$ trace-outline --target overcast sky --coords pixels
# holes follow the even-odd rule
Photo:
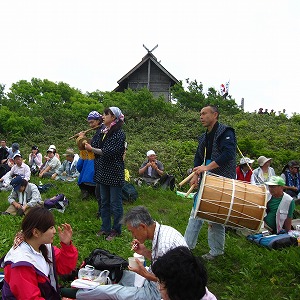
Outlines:
[[[300,113],[299,95],[300,79],[300,0],[226,0],[154,0],[150,1],[138,0],[50,0],[10,0],[1,2],[0,19],[1,40],[0,49],[0,83],[10,87],[12,83],[24,79],[29,81],[33,77],[50,80],[56,82],[62,81],[82,91],[109,91],[117,87],[117,81],[138,63],[147,52],[143,44],[150,50],[159,44],[153,53],[165,68],[176,78],[183,81],[187,78],[203,83],[206,92],[208,86],[219,90],[221,84],[230,80],[229,93],[240,106],[241,97],[245,99],[245,111],[254,111],[261,107],[281,111],[285,108],[288,114],[295,112]]]

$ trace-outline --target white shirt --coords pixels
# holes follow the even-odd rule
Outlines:
[[[166,253],[170,250],[175,248],[179,246],[183,246],[188,247],[188,246],[182,234],[172,227],[166,225],[162,225],[157,222],[156,221],[156,225],[153,239],[152,244],[152,264],[156,261],[158,257],[160,257]]]

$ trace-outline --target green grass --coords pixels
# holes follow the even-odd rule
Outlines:
[[[205,262],[209,276],[208,288],[220,299],[295,299],[299,299],[300,291],[300,256],[299,247],[294,247],[271,251],[248,242],[245,237],[239,235],[232,231],[227,231],[226,236],[225,255],[213,261]],[[70,205],[64,213],[53,211],[57,225],[66,222],[71,224],[74,232],[73,241],[79,251],[78,267],[94,248],[104,248],[125,258],[132,255],[130,243],[132,239],[131,235],[124,227],[121,237],[117,238],[111,243],[95,236],[100,227],[100,220],[96,218],[96,214],[98,206],[96,200],[92,199],[84,201],[80,200],[80,191],[75,183],[54,182],[55,186],[42,196],[44,200],[58,193],[64,193],[70,201]],[[172,226],[184,234],[193,200],[180,197],[171,191],[156,190],[149,187],[137,187],[140,196],[133,204],[124,204],[124,212],[137,205],[143,205],[147,207],[154,219],[161,223]],[[20,228],[21,217],[0,216],[0,256],[4,255],[11,247],[15,232]],[[199,256],[208,252],[207,237],[207,226],[203,225],[194,254]],[[0,192],[0,211],[4,211],[8,207],[7,197],[9,192]],[[32,182],[39,182],[37,178],[33,177]],[[43,179],[44,184],[51,181]],[[59,241],[56,237],[55,244]]]
[[[42,83],[36,79],[32,83],[17,85],[9,100],[1,98],[0,123],[2,138],[6,139],[9,146],[14,142],[19,142],[22,155],[27,159],[32,145],[37,145],[44,156],[50,144],[55,144],[61,156],[68,147],[78,149],[74,140],[68,138],[78,132],[87,129],[86,117],[89,111],[94,110],[102,111],[104,107],[119,106],[125,115],[124,129],[128,145],[126,156],[126,167],[134,178],[138,175],[138,169],[145,158],[147,150],[152,149],[158,154],[158,159],[163,162],[166,172],[175,176],[178,182],[186,176],[186,170],[193,167],[193,160],[198,143],[197,138],[205,130],[199,121],[199,111],[182,108],[153,99],[149,92],[145,90],[136,93],[129,90],[124,93],[109,93],[95,92],[92,98],[80,95],[63,84],[57,85],[47,81]],[[252,244],[229,230],[226,234],[225,256],[211,262],[206,262],[209,275],[209,288],[217,295],[218,299],[300,299],[299,258],[299,248],[294,247],[280,251],[270,251]],[[272,165],[278,176],[288,161],[299,158],[300,146],[300,121],[299,114],[289,119],[283,116],[268,116],[251,113],[234,113],[230,110],[225,109],[222,100],[220,122],[232,126],[236,132],[238,147],[244,155],[255,159],[253,168],[257,167],[257,158],[262,155],[273,158]],[[96,219],[97,204],[95,200],[80,201],[80,192],[75,183],[55,183],[56,187],[43,195],[43,199],[48,198],[58,193],[64,193],[71,202],[64,214],[54,211],[57,223],[70,222],[74,230],[74,242],[79,250],[79,264],[96,247],[104,248],[126,258],[131,254],[130,247],[131,237],[128,231],[124,228],[122,236],[110,243],[96,237],[95,233],[100,229],[100,220]],[[193,200],[179,197],[173,192],[141,187],[139,191],[139,198],[133,205],[146,205],[153,217],[158,221],[172,226],[184,234]],[[21,217],[0,216],[0,255],[5,254],[11,246],[15,233],[19,228]],[[206,224],[201,232],[197,246],[194,252],[197,256],[208,252]],[[7,197],[9,193],[0,191],[0,211],[4,211],[8,206]],[[190,95],[194,101],[202,101],[202,92],[197,98],[193,90]],[[123,207],[125,212],[133,206],[128,204]],[[32,177],[31,181],[37,183],[39,179]],[[237,164],[242,155],[237,153]],[[49,100],[50,92],[56,96]],[[31,103],[36,96],[38,103]],[[43,179],[44,184],[50,180]],[[214,98],[212,103],[218,103]],[[32,104],[27,106],[23,102]],[[88,138],[94,134],[90,132]],[[46,116],[43,111],[49,112]]]

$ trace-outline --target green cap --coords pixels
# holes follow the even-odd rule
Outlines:
[[[268,182],[265,182],[266,185],[272,185],[285,186],[285,182],[283,178],[279,176],[272,176]]]

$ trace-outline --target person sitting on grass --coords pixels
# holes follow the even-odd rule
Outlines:
[[[79,175],[79,172],[78,172],[76,167],[78,159],[75,158],[75,154],[73,149],[67,149],[65,154],[63,155],[67,158],[66,159],[61,165],[57,171],[51,176],[51,179],[53,179],[65,181],[72,181],[76,180]]]
[[[253,170],[253,172],[251,176],[251,184],[259,185],[264,184],[269,180],[271,176],[275,176],[275,170],[270,166],[272,159],[273,158],[268,158],[264,156],[260,156],[257,160],[257,162],[259,165],[259,167]]]
[[[264,226],[274,234],[277,234],[283,230],[287,232],[291,230],[291,226],[293,213],[295,208],[295,203],[292,197],[283,191],[285,184],[284,180],[279,176],[272,176],[269,181],[265,183],[269,188],[269,193],[266,212],[266,216],[264,218]]]
[[[181,246],[170,250],[165,254],[157,259],[152,268],[153,272],[158,279],[158,284],[162,299],[165,300],[214,300],[218,299],[207,289],[207,272],[204,265],[198,257],[194,256],[192,252],[186,247]]]
[[[1,266],[4,270],[4,282],[2,290],[2,299],[48,299],[57,300],[64,296],[60,291],[57,278],[57,275],[61,275],[68,274],[75,269],[78,257],[78,252],[76,248],[72,243],[72,228],[70,224],[65,223],[58,227],[58,233],[60,244],[60,248],[56,247],[52,245],[56,232],[54,216],[50,211],[42,207],[35,207],[24,217],[21,227],[22,231],[18,232],[15,238],[13,247],[7,253]]]
[[[281,176],[284,180],[285,182],[285,186],[284,191],[292,197],[296,202],[300,197],[300,175],[299,171],[300,165],[298,161],[294,160],[292,160],[285,166],[282,172]]]
[[[240,159],[240,163],[238,167],[237,165],[236,172],[236,179],[250,183],[251,182],[252,170],[252,164],[254,161],[247,157],[243,157]]]
[[[7,158],[9,154],[8,149],[9,149],[6,144],[6,140],[2,139],[0,142],[0,164],[1,164],[5,163]]]
[[[13,158],[14,164],[9,172],[11,177],[15,177],[16,175],[20,175],[21,177],[27,181],[30,181],[31,174],[30,167],[26,164],[23,161],[23,159],[21,153],[16,153]],[[1,177],[0,181],[3,181]]]
[[[10,204],[6,211],[1,214],[20,215],[26,214],[32,207],[43,204],[40,193],[36,185],[27,181],[18,175],[10,183],[13,188],[12,192],[8,197],[8,201]]]
[[[10,160],[8,159],[13,159],[14,155],[18,153],[20,153],[20,147],[18,143],[12,143],[12,145],[9,149],[8,147],[8,154],[9,152],[7,159]]]
[[[147,159],[144,161],[139,170],[139,175],[143,176],[134,180],[140,186],[143,182],[156,188],[161,187],[159,188],[174,190],[175,186],[175,177],[172,175],[165,172],[164,171],[164,167],[162,163],[158,160],[156,154],[153,150],[149,150],[146,155],[147,155]]]
[[[57,153],[57,149],[56,146],[52,144],[52,145],[49,146],[49,149],[54,149],[55,151],[55,157],[59,160],[60,160],[60,156],[58,152]]]
[[[42,178],[49,178],[55,173],[56,173],[61,165],[61,163],[59,159],[55,156],[56,152],[56,150],[52,148],[49,148],[47,151],[47,155],[48,159],[44,165],[42,167],[39,173],[39,177]]]
[[[7,160],[3,160],[3,165],[6,165],[6,171],[3,175],[7,172],[11,170],[11,169],[14,165],[14,157],[15,155],[20,153],[19,146],[19,144],[14,142],[10,148],[8,148],[8,155],[6,159]]]
[[[6,145],[6,140],[1,140],[0,143],[0,177],[4,176],[10,169],[10,168],[7,163],[7,159],[9,154],[8,149],[9,149]]]
[[[160,224],[153,220],[147,209],[142,206],[138,206],[131,209],[123,218],[122,223],[126,224],[127,228],[131,233],[133,237],[132,246],[132,251],[142,255],[153,264],[157,259],[168,251],[179,246],[183,246],[187,247],[185,240],[179,232],[170,226]],[[76,299],[81,300],[94,299],[92,300],[103,299],[126,300],[133,299],[162,300],[157,285],[157,278],[150,269],[145,269],[143,263],[137,260],[138,267],[129,267],[129,270],[123,271],[123,275],[118,284],[106,285],[101,285],[91,290],[79,289],[76,294]],[[135,282],[137,274],[141,276],[143,280],[136,287]],[[146,245],[150,240],[153,245],[149,250]]]
[[[20,176],[27,181],[29,181],[31,176],[31,172],[29,166],[24,163],[22,157],[21,153],[16,153],[13,160],[14,164],[10,170],[0,178],[0,191],[8,191],[12,190],[11,182],[13,178],[14,178],[19,175]]]
[[[155,154],[154,150],[150,150],[146,153],[147,157],[147,158],[143,163],[139,169],[139,175],[143,176],[140,179],[144,182],[149,185],[153,185],[157,184],[160,180],[164,172],[164,168],[163,164],[159,161],[157,159],[156,152]]]
[[[37,174],[42,165],[42,155],[39,151],[39,148],[35,145],[33,145],[31,149],[31,151],[28,158],[28,164],[30,168],[32,174]]]

